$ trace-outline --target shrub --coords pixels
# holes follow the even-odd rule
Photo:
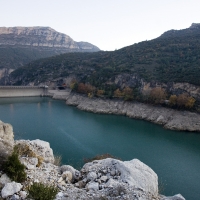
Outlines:
[[[54,200],[56,195],[59,191],[55,186],[51,185],[46,185],[42,183],[32,183],[34,184],[30,186],[28,190],[28,198],[30,198],[36,200]]]
[[[176,106],[177,102],[177,96],[175,95],[171,95],[169,99],[169,105],[172,106]]]
[[[160,87],[156,87],[152,89],[150,93],[150,96],[149,97],[151,102],[157,104],[163,103],[163,102],[166,98],[167,95],[164,89]]]
[[[17,154],[15,150],[12,154],[12,155],[9,156],[7,160],[3,165],[3,169],[6,174],[14,181],[18,182],[22,182],[25,181],[26,177],[25,166],[20,162],[18,152]]]

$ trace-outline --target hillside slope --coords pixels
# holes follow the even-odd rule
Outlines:
[[[153,40],[141,42],[112,52],[99,52],[90,54],[86,53],[74,53],[61,55],[33,62],[22,68],[15,71],[12,75],[13,78],[23,78],[24,85],[31,81],[40,82],[44,80],[50,80],[64,75],[72,73],[82,77],[88,76],[93,79],[98,77],[99,81],[106,78],[105,75],[109,78],[117,74],[124,73],[122,72],[134,73],[149,81],[152,80],[163,82],[167,82],[171,81],[178,82],[186,82],[200,86],[200,25],[195,28],[191,27],[187,29],[176,31],[172,35],[170,31]],[[23,71],[23,75],[18,76],[19,72]]]

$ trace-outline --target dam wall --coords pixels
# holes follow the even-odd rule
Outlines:
[[[48,88],[42,87],[26,86],[0,86],[0,98],[3,97],[23,97],[40,96],[46,96],[46,95],[48,92]]]

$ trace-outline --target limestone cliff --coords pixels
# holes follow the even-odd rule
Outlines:
[[[63,49],[63,54],[67,49],[73,51],[73,50],[78,51],[84,50],[91,51],[99,51],[99,48],[89,43],[85,42],[75,42],[72,38],[65,34],[61,33],[60,33],[49,27],[0,27],[0,45],[8,45],[12,46],[15,45],[38,47],[46,47],[53,48],[58,50]]]

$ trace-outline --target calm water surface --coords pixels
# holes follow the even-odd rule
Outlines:
[[[45,98],[35,97],[33,98],[6,98],[0,99],[0,120],[12,124],[14,128],[15,139],[41,139],[50,142],[55,154],[62,155],[62,159],[63,163],[72,165],[79,168],[83,163],[83,158],[92,157],[98,154],[109,153],[124,160],[129,160],[137,158],[152,168],[158,175],[161,188],[161,193],[168,195],[172,195],[180,193],[188,200],[200,200],[200,134],[195,133],[168,131],[157,125],[144,121],[131,119],[122,116],[106,115],[102,115],[85,112],[72,107],[67,106],[64,101],[54,100],[50,98]]]

